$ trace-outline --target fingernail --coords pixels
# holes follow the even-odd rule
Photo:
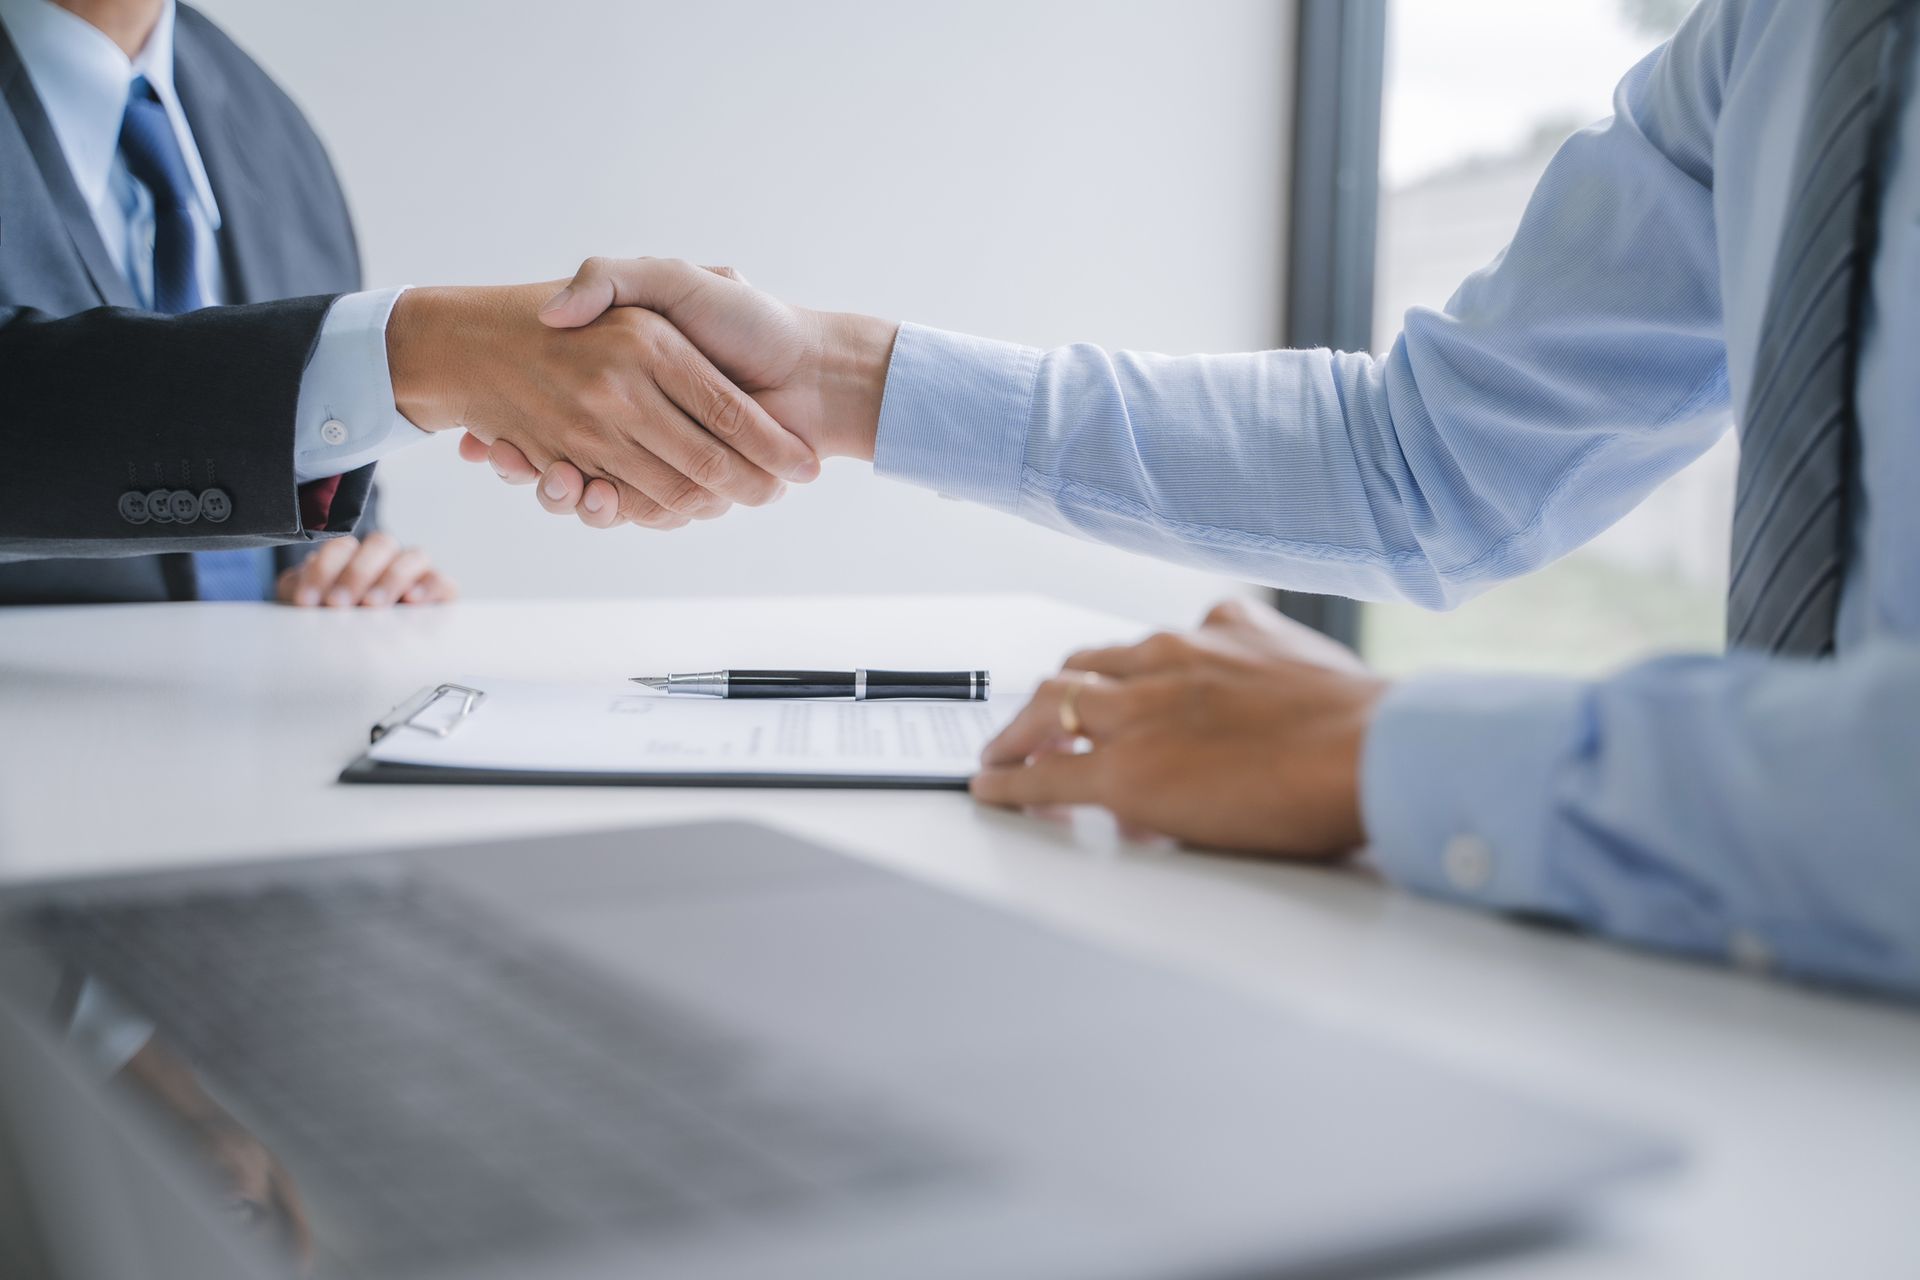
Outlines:
[[[807,483],[818,477],[821,469],[817,459],[807,459],[793,468],[787,474],[787,478],[799,483]]]
[[[368,591],[363,602],[367,607],[384,607],[390,602],[387,592],[382,589],[376,588]]]
[[[336,589],[328,594],[326,602],[329,607],[346,607],[352,604],[352,597],[349,592],[344,589]]]
[[[540,312],[542,315],[561,309],[571,297],[572,293],[571,286],[562,288],[541,307]]]
[[[542,487],[545,495],[550,499],[561,500],[566,496],[567,487],[563,479],[556,474],[547,478]]]
[[[489,456],[488,463],[500,478],[507,479],[506,473],[499,463]]]
[[[604,504],[602,497],[597,491],[588,490],[583,500],[583,505],[588,512],[593,513],[599,512]]]
[[[309,587],[299,589],[295,595],[295,604],[304,607],[314,607],[320,603],[320,594],[317,589]]]

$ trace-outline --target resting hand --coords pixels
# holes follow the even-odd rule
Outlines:
[[[1215,608],[1194,635],[1158,635],[1136,645],[1078,653],[987,748],[971,790],[982,801],[1011,806],[1102,804],[1126,824],[1204,846],[1312,858],[1343,856],[1365,843],[1359,796],[1359,762],[1368,724],[1386,683],[1370,675],[1352,652],[1266,608],[1232,600]],[[1079,751],[1063,729],[1062,705],[1068,698],[1090,750]]]
[[[723,374],[818,456],[872,457],[886,370],[897,324],[868,317],[823,313],[790,306],[751,286],[729,268],[702,268],[677,259],[591,260],[541,310],[541,320],[558,330],[600,323],[630,307],[644,308],[665,318]],[[583,460],[563,453],[545,458],[518,447],[513,440],[463,442],[462,455],[473,461],[489,460],[502,477],[516,484],[540,479],[541,504],[555,513],[574,512],[591,525],[615,524],[620,486],[597,478]]]
[[[243,1226],[277,1239],[290,1251],[302,1274],[309,1273],[314,1251],[313,1235],[297,1185],[275,1154],[256,1136],[221,1106],[208,1092],[188,1062],[156,1038],[150,1038],[122,1069],[120,1075],[175,1118],[209,1165]]]
[[[350,535],[324,542],[303,561],[280,574],[276,586],[276,597],[280,603],[306,607],[323,605],[340,608],[359,606],[374,608],[397,604],[449,603],[458,595],[454,583],[434,568],[423,551],[403,547],[389,535],[375,531],[363,541]]]
[[[758,505],[779,497],[787,480],[807,481],[819,473],[815,453],[724,376],[671,324],[652,311],[624,307],[567,333],[541,322],[537,313],[556,285],[503,288],[412,289],[401,295],[387,327],[387,344],[396,406],[412,423],[429,432],[459,426],[484,443],[503,442],[541,467],[564,457],[588,475],[610,480],[618,505],[611,518],[665,529],[719,514],[736,502]]]

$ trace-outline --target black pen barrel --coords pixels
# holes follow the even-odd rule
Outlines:
[[[765,670],[732,670],[727,673],[727,697],[732,699],[749,698],[853,698],[856,691],[855,673],[842,671],[796,670],[783,671]]]
[[[864,689],[857,695],[867,700],[886,699],[932,699],[974,701],[986,700],[989,692],[988,672],[982,671],[919,672],[868,670],[865,674]]]
[[[991,684],[986,670],[941,671],[937,672],[869,670],[858,672],[807,670],[733,670],[726,673],[726,698],[802,699],[807,698],[875,700],[932,699],[938,700],[985,701]]]

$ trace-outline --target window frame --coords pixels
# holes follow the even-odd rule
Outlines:
[[[1365,351],[1372,342],[1388,0],[1296,0],[1290,177],[1283,345]],[[1362,608],[1353,599],[1279,590],[1272,595],[1281,611],[1347,644],[1358,647]]]

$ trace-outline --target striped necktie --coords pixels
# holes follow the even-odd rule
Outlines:
[[[197,231],[193,213],[194,193],[191,176],[166,111],[149,82],[143,76],[132,83],[118,145],[130,173],[150,193],[154,207],[153,305],[155,310],[174,315],[206,306],[197,265]],[[194,553],[198,600],[262,600],[271,592],[272,554],[264,548]]]
[[[1741,440],[1733,531],[1728,611],[1728,645],[1768,653],[1814,656],[1831,654],[1849,538],[1847,486],[1855,465],[1858,435],[1854,399],[1861,304],[1875,242],[1880,154],[1894,122],[1912,49],[1902,30],[1911,26],[1908,0],[1832,0],[1818,38],[1807,111],[1799,138],[1789,205],[1763,320]]]

